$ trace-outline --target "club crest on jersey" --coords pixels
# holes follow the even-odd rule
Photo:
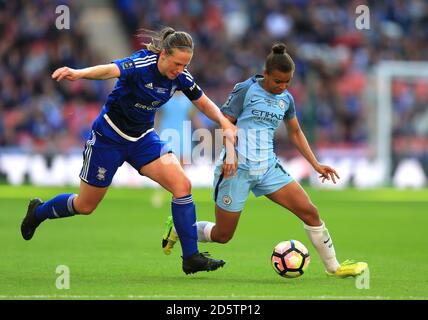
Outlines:
[[[102,167],[98,167],[98,172],[96,176],[97,179],[101,181],[104,181],[105,179],[105,175],[107,171],[108,170]]]
[[[232,198],[228,195],[224,195],[223,198],[223,203],[226,205],[230,205],[232,202]]]
[[[125,61],[127,62],[122,62],[122,67],[125,71],[125,69],[129,69],[134,67],[133,63],[130,61]]]
[[[153,83],[149,83],[144,86],[147,88],[153,90]]]
[[[285,107],[285,101],[281,99],[280,98],[279,105],[281,109],[284,109]]]

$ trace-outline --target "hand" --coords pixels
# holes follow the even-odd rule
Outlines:
[[[54,71],[51,77],[55,80],[59,82],[60,80],[65,79],[73,81],[77,80],[81,78],[81,75],[79,71],[68,67],[61,67],[63,68],[58,68],[58,69]]]
[[[224,121],[220,123],[223,133],[223,137],[234,146],[236,143],[237,128],[229,119],[225,118],[224,117]]]
[[[237,169],[238,165],[238,161],[236,156],[236,152],[234,148],[230,149],[232,150],[226,151],[226,158],[223,162],[223,164],[221,168],[221,172],[223,175],[225,179],[231,178],[231,177],[235,176]]]
[[[222,128],[223,132],[223,143],[225,147],[226,157],[224,161],[222,166],[221,171],[226,179],[230,178],[230,177],[235,175],[238,165],[235,148],[237,131],[237,127],[231,123],[229,119],[225,118],[225,121],[221,123]]]
[[[322,179],[322,183],[324,183],[326,179],[327,180],[332,180],[335,185],[336,183],[335,177],[338,179],[340,179],[339,175],[337,173],[334,169],[330,167],[325,165],[319,164],[314,168],[317,172],[321,174],[318,178]]]

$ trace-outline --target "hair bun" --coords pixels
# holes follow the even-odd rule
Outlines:
[[[274,54],[284,54],[286,52],[286,48],[285,44],[281,43],[276,43],[278,44],[274,44],[271,49]]]

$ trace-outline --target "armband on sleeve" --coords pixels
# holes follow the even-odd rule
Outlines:
[[[201,88],[195,83],[190,87],[182,90],[182,91],[188,98],[189,100],[193,101],[198,99],[202,96],[203,92]]]

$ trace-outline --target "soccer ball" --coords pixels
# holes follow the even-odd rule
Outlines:
[[[295,278],[300,276],[304,273],[308,266],[310,262],[310,256],[307,248],[300,242],[296,240],[286,240],[288,241],[283,241],[277,244],[273,250],[271,260],[273,268],[280,276],[288,278]]]

